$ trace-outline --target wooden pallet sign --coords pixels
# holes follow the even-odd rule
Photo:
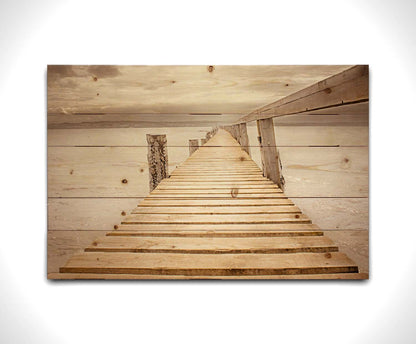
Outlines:
[[[201,147],[175,169],[170,178],[161,180],[144,200],[126,217],[117,229],[91,243],[83,253],[74,255],[60,269],[60,273],[48,275],[55,279],[361,279],[368,278],[367,274],[360,273],[357,265],[334,244],[304,213],[291,201],[273,181],[266,177],[242,147],[227,131],[220,129],[210,138],[209,143]],[[150,161],[156,166],[153,156],[163,156],[167,137],[148,137]]]

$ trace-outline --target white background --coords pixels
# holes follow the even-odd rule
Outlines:
[[[276,341],[282,343],[411,343],[416,341],[415,221],[415,129],[416,33],[414,21],[416,1],[212,1],[208,2],[186,1],[39,1],[3,0],[0,5],[0,62],[1,170],[0,303],[0,343],[121,343],[125,342],[164,343],[259,343]],[[51,282],[46,280],[46,64],[370,64],[371,94],[371,201],[370,282],[304,282],[282,281],[249,282]]]

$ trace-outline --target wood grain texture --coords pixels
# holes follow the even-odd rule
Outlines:
[[[148,134],[146,135],[148,146],[148,152],[147,157],[149,168],[149,187],[150,191],[154,190],[157,186],[163,179],[167,178],[169,174],[168,169],[167,139],[165,134],[159,135],[154,135]]]
[[[168,147],[174,147],[179,146],[184,147],[188,147],[188,140],[192,138],[202,138],[212,127],[194,127],[178,126],[176,127],[170,127],[118,128],[109,128],[71,129],[48,129],[48,146],[130,146],[147,147],[146,134],[157,135],[166,134]],[[158,124],[163,124],[163,120]],[[156,115],[152,115],[154,119]]]
[[[240,140],[240,144],[245,152],[249,155],[250,155],[250,144],[247,131],[247,127],[246,123],[241,123],[239,124]]]
[[[325,274],[339,276],[349,272],[352,276],[358,273],[358,266],[344,254],[338,252],[338,247],[294,205],[278,187],[258,180],[237,182],[238,188],[230,188],[230,180],[216,186],[214,179],[204,184],[204,177],[212,178],[218,176],[211,171],[223,171],[229,176],[234,175],[236,169],[241,172],[248,172],[253,176],[261,176],[261,172],[234,138],[223,131],[218,131],[215,136],[208,135],[210,141],[177,167],[178,175],[165,180],[141,202],[130,215],[124,216],[121,223],[116,229],[93,241],[84,252],[73,256],[58,270],[63,274],[73,273],[89,275],[126,274],[137,276],[177,276],[181,278],[209,276],[215,278],[238,276],[250,278],[250,276],[319,275]],[[182,176],[195,173],[191,188],[183,183]],[[214,152],[211,147],[219,145],[225,154]],[[253,202],[261,200],[261,206]],[[201,203],[210,200],[209,204]]]
[[[121,252],[144,253],[174,253],[207,254],[264,253],[288,253],[311,252],[319,253],[326,252],[337,252],[338,248],[331,240],[323,236],[317,237],[313,236],[285,237],[234,237],[230,238],[212,237],[211,238],[203,237],[198,238],[192,237],[142,237],[108,236],[103,238],[94,240],[85,250],[85,252]]]
[[[153,254],[137,253],[105,253],[85,252],[85,253],[73,256],[64,266],[60,268],[60,272],[67,273],[75,272],[92,273],[121,273],[167,275],[205,275],[209,276],[260,275],[281,275],[359,272],[353,262],[345,255],[339,252],[325,253],[264,254],[229,254],[225,255],[207,254],[200,254],[196,255],[164,253]]]
[[[169,207],[164,206],[162,207],[157,206],[151,207],[146,207],[140,206],[135,209],[133,209],[132,214],[215,214],[254,214],[281,213],[299,213],[301,212],[299,208],[295,206],[259,206],[255,205],[253,206],[222,206],[198,207],[194,206],[190,207],[177,207],[179,206]]]
[[[199,147],[199,140],[197,139],[190,139],[189,142],[189,155],[192,155]]]
[[[225,224],[229,223],[240,224],[255,224],[278,223],[311,223],[308,217],[302,214],[212,214],[204,214],[200,215],[192,214],[132,214],[123,219],[122,224],[146,224],[150,223],[163,224],[173,223],[182,224],[186,223],[193,224]]]
[[[182,235],[197,231],[207,233],[211,235],[215,235],[221,231],[228,233],[229,235],[248,231],[248,236],[252,236],[253,232],[260,232],[265,236],[264,232],[283,231],[291,231],[295,232],[312,230],[313,231],[319,230],[319,227],[312,223],[298,222],[293,221],[288,223],[257,223],[219,223],[202,224],[188,223],[154,223],[136,224],[132,223],[126,224],[121,224],[117,230],[111,233],[111,235],[123,235],[124,231],[130,233],[133,231],[142,233],[145,232],[151,232],[170,233],[174,231]]]
[[[48,152],[48,197],[134,197],[141,198],[147,195],[149,188],[149,181],[147,156],[147,147],[49,147]],[[189,155],[188,147],[174,147],[168,149],[170,172],[181,162]],[[125,178],[128,183],[122,183]]]
[[[348,273],[326,274],[313,274],[291,275],[262,275],[240,276],[196,276],[174,275],[146,275],[124,274],[99,274],[77,273],[48,273],[48,279],[59,280],[179,280],[183,279],[194,280],[278,280],[282,279],[287,280],[364,280],[369,278],[368,273]]]
[[[210,114],[206,116],[202,115],[198,116],[187,113],[183,114],[173,114],[169,112],[165,114],[143,114],[131,113],[127,114],[123,113],[111,114],[112,113],[76,114],[67,115],[57,114],[48,114],[47,118],[48,122],[48,129],[99,129],[138,128],[152,128],[152,132],[157,130],[162,127],[174,128],[179,127],[187,127],[191,128],[210,127],[224,123],[224,124],[232,122],[241,117],[241,114],[220,114],[216,115]]]
[[[327,108],[335,107],[347,104],[355,103],[369,100],[369,70],[368,65],[357,65],[314,84],[301,90],[251,112],[247,115],[241,118],[238,123],[287,115]]]
[[[302,211],[305,214],[309,217],[314,224],[318,225],[321,229],[330,230],[334,229],[351,230],[369,230],[369,202],[368,198],[295,198],[293,200]]]
[[[228,207],[251,206],[270,206],[289,205],[293,205],[293,201],[289,199],[285,198],[267,199],[245,199],[231,198],[226,200],[222,199],[218,200],[214,199],[195,200],[190,200],[174,199],[176,200],[156,199],[158,200],[146,198],[139,203],[141,207],[155,206],[162,207],[182,206],[191,207],[199,207],[203,206],[208,207]]]
[[[285,192],[288,197],[368,197],[368,147],[281,147],[279,150],[285,178]],[[252,149],[252,157],[259,165],[261,160],[259,150]]]
[[[112,230],[114,226],[118,226],[124,217],[132,211],[137,205],[140,199],[132,198],[48,198],[48,230]]]
[[[275,124],[276,142],[277,146],[368,146],[369,130],[367,126],[282,126]],[[247,126],[249,140],[252,146],[257,146],[257,130],[255,126]]]
[[[165,127],[161,128],[119,128],[97,129],[48,129],[48,146],[136,146],[147,147],[146,136],[147,133],[155,134],[166,134],[168,139],[168,147],[174,147],[179,146],[184,147],[188,147],[188,140],[192,138],[202,138],[205,132],[209,131],[211,127],[197,127],[193,128],[185,127],[178,127],[174,128]],[[276,118],[274,119],[276,138],[276,142],[278,146],[292,146],[327,145],[331,146],[335,145],[346,146],[368,146],[368,125],[364,126],[341,126],[329,125],[328,121],[332,120],[341,116],[326,116],[326,121],[322,120],[320,125],[311,126],[291,125],[282,125],[279,121],[287,117]],[[247,125],[248,140],[250,146],[258,146],[257,133],[255,122],[250,122],[254,125]],[[321,116],[310,116],[312,121],[315,117],[323,118]],[[297,116],[290,116],[287,118],[294,118]]]
[[[69,258],[75,254],[83,252],[85,247],[87,247],[94,240],[100,237],[104,237],[106,232],[104,231],[89,231],[85,230],[81,231],[56,231],[52,230],[47,232],[47,272],[50,273],[59,271],[59,267],[64,265]]]
[[[361,103],[348,104],[332,108],[322,109],[311,111],[306,114],[296,114],[288,116],[276,117],[274,119],[275,125],[282,126],[369,126],[369,102],[359,102]],[[248,125],[254,125],[256,122],[249,122]]]
[[[47,116],[48,124],[48,130],[60,129],[58,130],[73,129],[81,130],[86,129],[100,130],[100,128],[111,129],[117,129],[124,128],[129,129],[152,128],[152,133],[159,134],[158,130],[162,127],[166,128],[187,127],[188,130],[227,124],[236,122],[241,116],[241,114],[228,114],[201,116],[191,116],[187,114],[149,114],[73,114],[70,116],[59,114],[50,114]],[[323,126],[327,125],[334,126],[369,126],[369,121],[368,110],[369,106],[368,101],[364,103],[352,104],[330,109],[324,109],[308,112],[308,114],[302,114],[278,117],[274,118],[275,125],[283,126]],[[253,125],[254,122],[248,122],[248,126]]]
[[[282,173],[280,165],[280,160],[279,153],[276,147],[275,135],[274,130],[273,119],[263,119],[257,121],[257,125],[260,150],[262,170],[263,170],[263,175],[271,180],[275,183],[281,188],[283,188],[283,180]]]
[[[69,114],[83,113],[88,114],[111,113],[115,114],[136,113],[154,114],[227,113],[246,113],[262,105],[288,95],[316,82],[347,69],[349,66],[324,65],[298,66],[226,66],[216,65],[211,71],[205,66],[48,66],[48,113],[60,114],[64,119]]]
[[[366,230],[358,230],[353,231],[343,230],[338,230],[336,231],[324,231],[325,235],[333,241],[339,248],[339,250],[347,254],[358,266],[360,272],[369,274],[369,232]]]

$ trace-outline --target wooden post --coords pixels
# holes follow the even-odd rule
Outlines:
[[[241,140],[240,129],[239,124],[233,126],[234,130],[235,138],[239,144],[241,144]]]
[[[233,125],[233,132],[235,140],[239,142],[239,125]]]
[[[148,152],[149,176],[149,187],[151,192],[155,189],[162,179],[167,178],[168,174],[168,161],[167,144],[167,140],[166,135],[153,135],[147,134],[146,136],[148,144]]]
[[[192,155],[199,147],[199,143],[198,139],[190,139],[189,142],[189,155]]]
[[[246,123],[240,123],[239,126],[240,140],[240,144],[242,147],[244,151],[245,151],[250,155],[249,141],[247,131],[247,127]]]
[[[258,132],[263,171],[263,175],[271,180],[277,184],[281,189],[283,186],[279,160],[280,160],[276,145],[275,138],[273,120],[272,118],[257,120],[257,124]]]
[[[230,127],[230,132],[231,136],[235,139],[237,139],[236,127],[237,126],[233,125]]]
[[[203,146],[207,141],[207,139],[205,138],[201,138],[201,146]]]

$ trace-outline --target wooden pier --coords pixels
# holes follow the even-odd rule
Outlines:
[[[117,229],[94,241],[80,254],[75,255],[50,278],[57,279],[359,279],[368,278],[368,274],[360,273],[356,264],[344,254],[338,251],[338,247],[315,225],[310,220],[282,191],[277,185],[267,178],[242,147],[227,131],[221,129],[165,179],[127,216]]]

